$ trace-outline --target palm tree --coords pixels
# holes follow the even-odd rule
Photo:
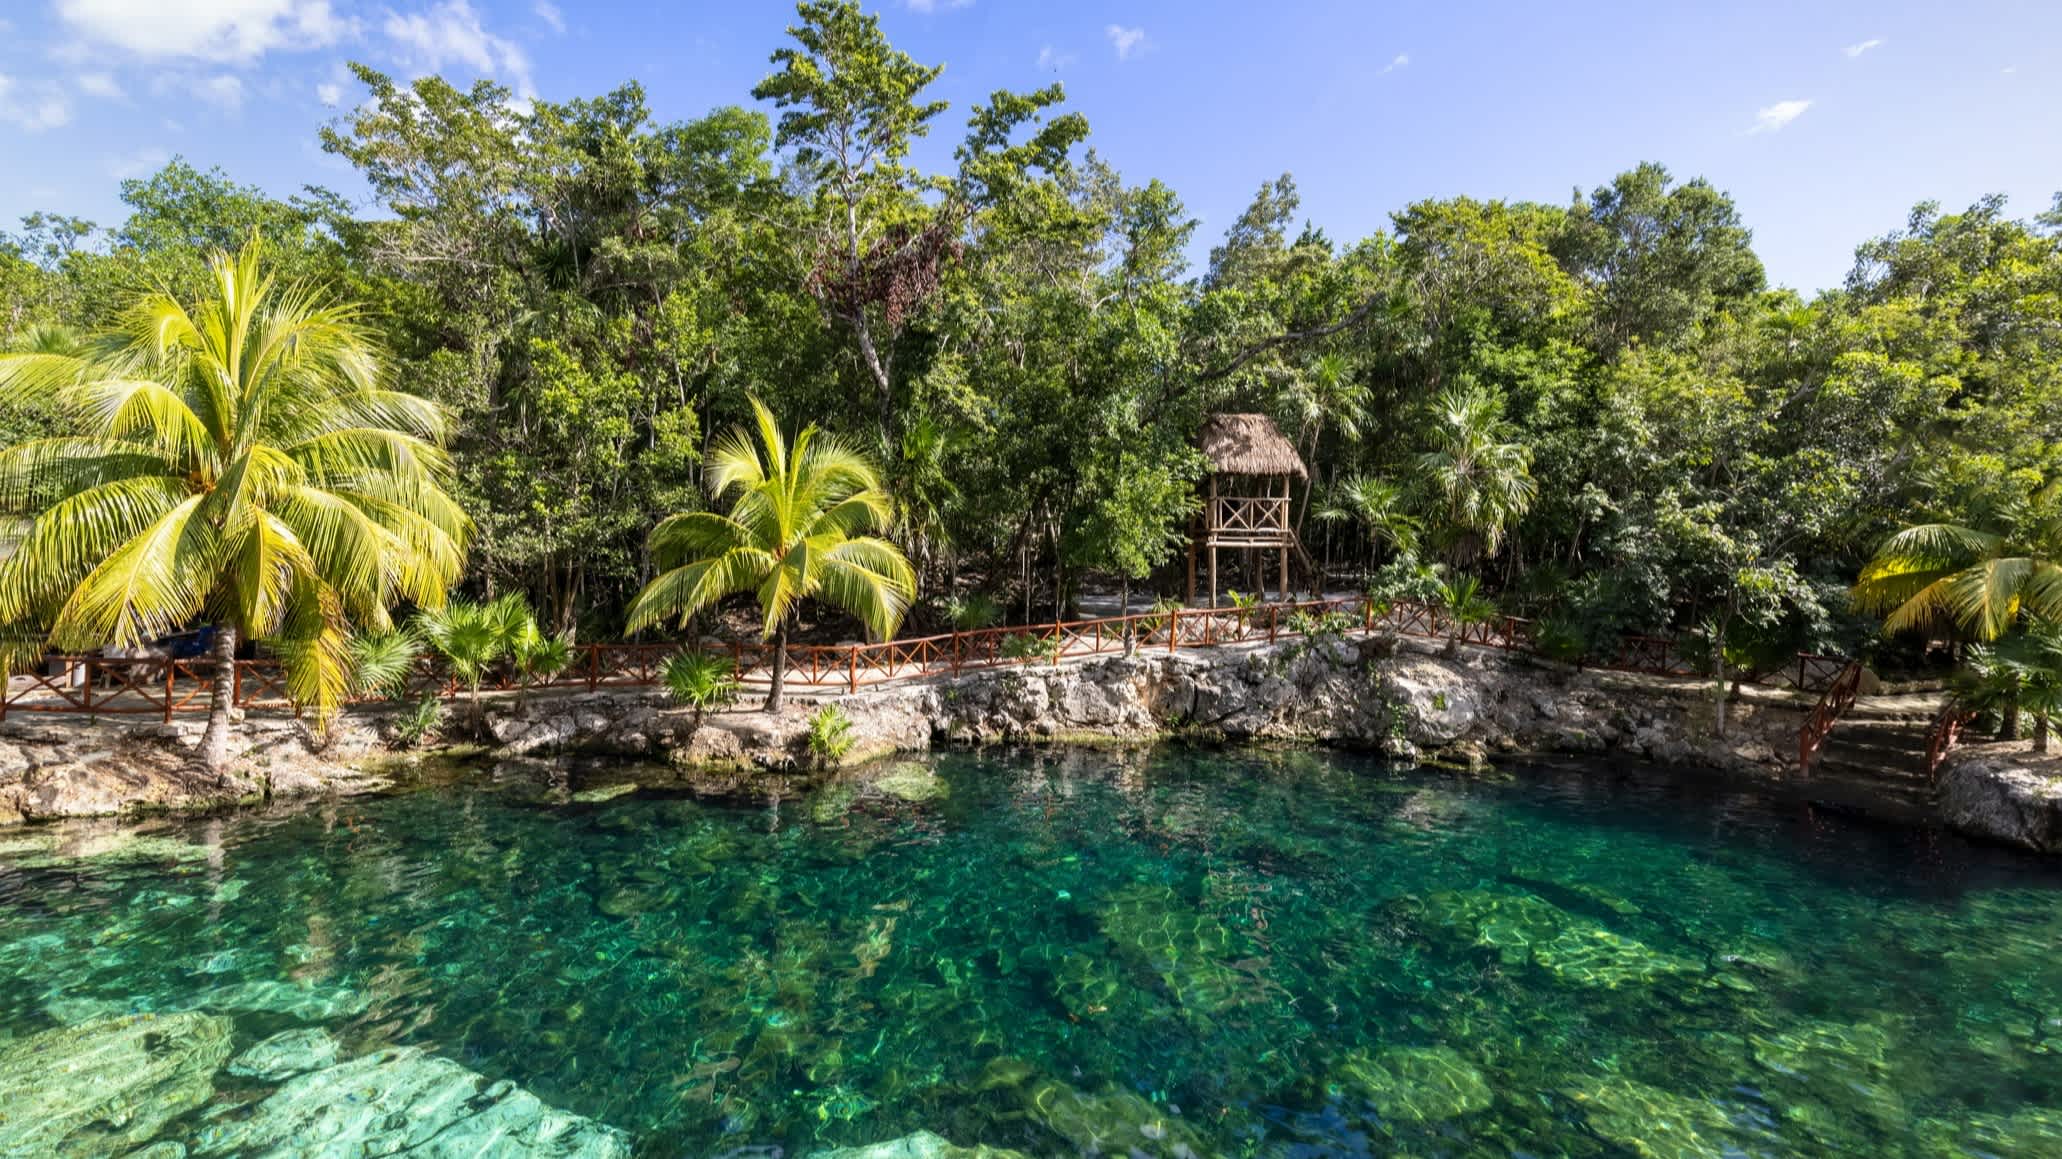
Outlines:
[[[269,640],[284,660],[288,695],[326,723],[347,688],[352,630],[387,631],[398,601],[437,607],[460,571],[469,522],[444,492],[446,413],[433,402],[381,386],[380,358],[356,311],[307,286],[278,286],[262,269],[256,236],[235,255],[211,254],[212,296],[186,307],[162,291],[145,295],[122,315],[118,328],[80,354],[53,352],[0,356],[0,390],[49,405],[75,433],[21,443],[0,454],[0,509],[30,518],[0,570],[0,622],[47,624],[51,644],[70,649],[139,645],[199,618],[215,622],[212,702],[199,756],[218,775],[227,765],[235,653],[240,640]]]
[[[1357,473],[1336,484],[1329,502],[1316,513],[1319,520],[1334,521],[1350,520],[1361,524],[1377,549],[1386,548],[1400,556],[1416,553],[1421,524],[1406,511],[1406,496],[1401,488],[1385,480]]]
[[[2036,620],[2024,631],[1991,644],[1978,644],[1969,649],[1964,669],[1957,675],[1953,696],[1958,705],[1973,712],[1996,712],[2000,722],[1998,740],[2018,740],[2021,714],[2030,711],[2034,717],[2034,749],[2043,753],[2048,752],[2052,718],[2062,709],[2062,624]]]
[[[518,656],[527,643],[543,639],[527,602],[520,593],[509,593],[490,602],[453,601],[442,608],[424,611],[415,618],[414,627],[443,658],[453,674],[468,690],[468,725],[476,736],[481,732],[484,719],[480,691],[486,674],[503,658]]]
[[[662,680],[671,698],[692,706],[694,728],[699,729],[708,708],[724,706],[734,700],[739,687],[733,662],[728,658],[697,651],[684,651],[671,656],[662,669]]]
[[[1527,512],[1538,490],[1529,472],[1531,457],[1527,448],[1511,440],[1496,396],[1478,387],[1468,386],[1445,389],[1433,404],[1437,446],[1419,457],[1420,467],[1429,476],[1443,503],[1444,533],[1451,563],[1465,563],[1478,553],[1496,553],[1509,524]]]
[[[802,599],[821,598],[857,616],[876,640],[893,635],[914,593],[912,566],[894,543],[865,533],[889,526],[894,508],[872,464],[834,439],[809,426],[790,445],[768,407],[753,397],[758,442],[744,429],[733,430],[712,451],[706,477],[713,499],[738,491],[729,515],[695,511],[668,517],[650,533],[649,548],[664,571],[640,592],[627,613],[627,627],[633,633],[675,614],[684,620],[732,593],[754,590],[763,616],[763,639],[776,641],[767,712],[781,710],[788,634]]]
[[[2062,508],[2050,493],[2033,497],[2027,512],[2004,534],[1943,523],[1922,524],[1906,528],[1886,539],[1862,570],[1850,596],[1859,610],[1885,615],[1885,632],[1956,629],[1980,641],[1998,640],[2022,614],[2050,620],[2062,619]]]

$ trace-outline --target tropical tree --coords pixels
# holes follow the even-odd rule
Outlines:
[[[1436,446],[1419,457],[1419,464],[1436,492],[1450,561],[1458,563],[1498,551],[1508,525],[1529,510],[1538,488],[1530,472],[1531,452],[1512,439],[1496,396],[1478,387],[1447,388],[1433,403]]]
[[[469,522],[446,493],[445,412],[433,402],[383,386],[380,356],[355,310],[306,285],[280,285],[264,272],[256,235],[233,256],[218,251],[208,258],[211,295],[188,306],[161,291],[143,295],[86,354],[36,353],[0,357],[0,392],[46,401],[71,433],[23,442],[0,453],[0,508],[29,519],[0,570],[0,623],[46,624],[52,644],[69,649],[140,645],[197,619],[214,622],[212,703],[199,757],[217,774],[227,765],[235,652],[242,640],[268,640],[284,660],[288,695],[325,722],[341,701],[352,667],[352,630],[388,631],[396,602],[438,607],[461,569]]]
[[[1995,532],[1944,523],[1926,523],[1905,528],[1884,541],[1861,572],[1850,594],[1859,609],[1885,615],[1885,632],[1956,629],[1981,641],[1997,640],[2023,615],[2062,620],[2062,508],[2051,495],[2009,531]]]
[[[1445,651],[1447,655],[1456,655],[1461,638],[1469,627],[1490,622],[1498,615],[1496,605],[1482,594],[1480,581],[1476,576],[1463,574],[1440,582],[1438,586],[1438,601],[1446,613],[1448,636]]]
[[[916,588],[913,570],[899,547],[867,532],[889,526],[894,506],[867,459],[810,425],[790,443],[771,411],[755,397],[756,435],[736,428],[715,446],[708,461],[707,480],[713,499],[738,492],[728,515],[705,511],[671,515],[652,531],[648,546],[663,571],[638,594],[626,616],[632,633],[675,615],[682,620],[735,592],[754,591],[762,613],[762,638],[776,643],[766,711],[781,710],[788,635],[803,599],[820,598],[855,615],[876,640],[893,635]]]

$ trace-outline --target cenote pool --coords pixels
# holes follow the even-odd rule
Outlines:
[[[2040,862],[1931,834],[1874,827],[1648,772],[1515,768],[1473,777],[1332,754],[1173,750],[1118,755],[1063,751],[949,756],[896,773],[900,793],[834,788],[769,809],[642,794],[584,803],[522,772],[274,817],[160,825],[128,838],[65,838],[90,860],[56,856],[45,833],[0,834],[0,1152],[152,1156],[298,1154],[802,1155],[932,1132],[954,1142],[1045,1155],[2062,1155],[2062,876]]]

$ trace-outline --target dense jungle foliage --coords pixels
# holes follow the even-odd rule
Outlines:
[[[375,198],[366,206],[314,187],[284,200],[180,161],[121,188],[130,217],[108,228],[60,214],[33,214],[0,239],[0,346],[58,350],[108,326],[146,288],[188,299],[205,289],[204,253],[262,234],[276,271],[364,305],[396,385],[452,408],[456,498],[476,523],[462,588],[484,597],[524,592],[548,624],[597,640],[621,635],[628,603],[655,572],[645,537],[662,518],[709,504],[700,476],[715,436],[751,419],[750,392],[789,422],[813,421],[872,456],[893,499],[892,535],[916,566],[924,626],[975,588],[1019,619],[1067,610],[1087,584],[1176,591],[1202,462],[1193,439],[1211,412],[1267,413],[1311,464],[1292,516],[1334,586],[1428,584],[1420,562],[1475,576],[1505,610],[1542,617],[1571,641],[1630,631],[1719,631],[1745,650],[1860,649],[1880,625],[1850,610],[1849,586],[1882,541],[1902,526],[1939,522],[2021,537],[2053,524],[2062,447],[2062,205],[2024,221],[1994,197],[1952,213],[1928,202],[1859,247],[1846,285],[1810,298],[1769,285],[1737,207],[1714,185],[1643,163],[1557,205],[1464,197],[1404,205],[1386,233],[1338,240],[1302,217],[1292,176],[1269,178],[1197,270],[1186,260],[1197,226],[1174,189],[1122,175],[1056,86],[953,111],[926,94],[939,69],[898,53],[854,4],[810,0],[752,100],[684,123],[656,121],[635,82],[593,99],[522,104],[488,81],[461,90],[432,75],[409,85],[359,66],[362,102],[321,132],[321,148],[354,166]],[[0,401],[0,446],[40,432],[50,417]],[[950,167],[931,172],[911,160],[920,137],[963,133]]]

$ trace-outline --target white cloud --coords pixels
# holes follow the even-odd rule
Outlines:
[[[1123,61],[1128,59],[1147,48],[1147,37],[1143,27],[1126,28],[1116,24],[1111,24],[1106,27],[1106,35],[1115,50],[1118,60]]]
[[[238,76],[224,73],[192,80],[189,84],[189,92],[197,99],[228,111],[234,111],[241,107],[244,97],[244,84]]]
[[[1398,53],[1385,67],[1380,70],[1381,75],[1389,74],[1410,64],[1410,56],[1405,53]]]
[[[111,74],[104,72],[88,72],[75,77],[76,83],[80,90],[88,95],[111,99],[119,99],[127,95]]]
[[[169,154],[165,150],[154,147],[146,147],[125,156],[107,158],[106,169],[109,176],[118,181],[139,178],[158,171],[170,160]]]
[[[34,86],[34,91],[23,90],[12,77],[0,73],[0,121],[30,132],[40,132],[63,126],[70,121],[70,106],[61,89],[47,83]]]
[[[2009,76],[2016,74],[2017,70],[2016,65],[2003,67],[2000,74]]]
[[[967,8],[973,4],[975,0],[906,0],[907,7],[914,12],[929,14],[944,8],[949,9]]]
[[[341,104],[343,92],[341,85],[334,83],[325,82],[317,84],[315,90],[318,101],[325,107],[334,108]]]
[[[555,34],[562,35],[566,32],[566,26],[561,9],[549,0],[536,0],[533,9],[535,13]]]
[[[446,0],[425,12],[406,16],[390,11],[383,28],[411,64],[435,72],[452,63],[467,65],[477,73],[503,76],[524,99],[534,95],[527,54],[514,42],[488,31],[467,0]]]
[[[1814,102],[1808,99],[1791,99],[1761,108],[1757,111],[1755,124],[1747,131],[1751,134],[1770,133],[1779,131],[1801,116]]]
[[[330,0],[57,0],[56,9],[62,22],[87,40],[120,48],[141,57],[153,59],[192,58],[210,61],[247,63],[274,49],[302,51],[331,44],[349,32],[349,24],[334,13]]]
[[[1041,47],[1035,65],[1042,70],[1061,71],[1076,62],[1077,58],[1074,54],[1061,52],[1048,45]]]
[[[1860,57],[1865,53],[1884,44],[1884,40],[1880,38],[1872,38],[1846,46],[1843,50],[1845,56],[1851,59]]]

